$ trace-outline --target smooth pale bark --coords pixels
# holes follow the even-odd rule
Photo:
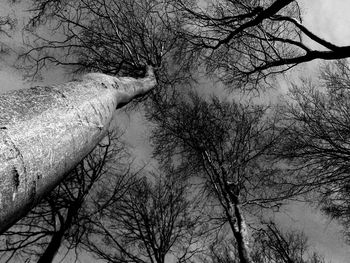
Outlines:
[[[50,87],[36,87],[15,91],[0,95],[0,233],[4,232],[31,209],[41,197],[58,185],[68,171],[84,158],[100,141],[105,136],[116,109],[126,104],[136,97],[141,96],[151,90],[157,84],[152,70],[150,67],[145,79],[119,78],[97,73],[86,74],[81,80]]]

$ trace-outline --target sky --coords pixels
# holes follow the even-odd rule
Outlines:
[[[304,204],[294,203],[284,208],[275,218],[283,226],[287,228],[291,227],[303,230],[310,239],[310,245],[320,252],[325,255],[327,260],[332,260],[333,263],[338,263],[349,262],[350,254],[350,246],[345,245],[341,231],[341,227],[321,214],[316,208],[312,208]],[[339,45],[343,45],[350,44],[350,0],[299,0],[298,2],[302,9],[304,19],[303,23],[315,33],[330,41]],[[129,115],[122,113],[118,113],[118,125],[126,131],[125,139],[128,141],[140,165],[153,163],[149,155],[151,150],[148,140],[149,133],[145,127],[146,121],[141,112]],[[11,68],[11,61],[2,60],[0,64],[0,94],[11,90],[29,87],[30,83],[23,81],[21,73]],[[313,62],[297,67],[295,74],[303,74],[308,71],[312,77],[317,77],[317,70],[314,70],[319,62]],[[44,80],[44,84],[55,84],[59,83],[65,79],[61,71],[50,71]],[[21,39],[20,32],[15,32],[15,35],[11,40],[5,36],[0,37],[14,49],[19,48]],[[5,0],[0,0],[0,15],[10,12],[24,15],[20,11],[9,8]],[[24,22],[18,20],[19,25]],[[84,262],[88,262],[87,258]]]
[[[345,45],[349,44],[350,38],[350,28],[349,30],[350,18],[349,14],[350,2],[347,0],[299,0],[300,5],[303,9],[304,19],[303,23],[309,27],[312,31],[322,36],[327,40],[331,41],[336,44],[341,45]]]

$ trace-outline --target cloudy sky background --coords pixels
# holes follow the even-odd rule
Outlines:
[[[350,262],[350,246],[344,244],[340,226],[327,218],[319,212],[316,208],[312,208],[304,204],[297,204],[293,203],[282,210],[280,214],[276,215],[276,220],[285,228],[296,228],[304,231],[310,239],[310,245],[334,263]],[[304,24],[315,33],[329,41],[341,45],[350,45],[350,1],[346,0],[300,0],[299,3],[303,10]],[[129,115],[119,112],[117,120],[117,125],[126,130],[125,139],[129,141],[129,145],[132,147],[140,165],[153,163],[149,155],[151,149],[148,143],[148,133],[145,120],[140,112]],[[21,73],[11,68],[12,59],[8,59],[0,61],[0,94],[15,89],[19,89],[28,87],[33,84],[23,81]],[[306,71],[311,76],[317,78],[317,67],[320,62],[312,62],[307,64],[298,66],[292,75],[301,75],[305,76]],[[10,7],[5,0],[0,0],[0,15],[9,14],[16,15],[20,17],[25,17],[23,10],[24,4],[21,4],[22,9],[18,9],[16,6]],[[43,84],[56,84],[65,80],[66,76],[62,75],[63,71],[55,70],[51,70],[44,75],[45,78]],[[14,50],[19,50],[22,40],[21,32],[17,30],[11,39],[5,36],[0,37],[2,41]],[[18,18],[18,27],[20,27],[25,23],[25,19]],[[282,81],[281,91],[287,91],[287,84]],[[87,262],[91,260],[85,258],[82,262]]]

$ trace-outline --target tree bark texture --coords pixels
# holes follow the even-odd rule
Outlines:
[[[9,92],[0,96],[0,234],[22,217],[35,205],[40,198],[60,183],[66,173],[85,157],[99,142],[105,136],[116,109],[126,104],[137,96],[141,96],[151,90],[157,84],[151,67],[149,69],[146,77],[142,79],[126,78],[119,78],[97,73],[91,73],[83,76],[81,80],[50,87],[37,87]]]

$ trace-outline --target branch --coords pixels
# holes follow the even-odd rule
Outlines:
[[[278,12],[283,8],[293,2],[295,0],[276,0],[271,6],[262,11],[253,19],[245,23],[240,26],[235,30],[232,32],[225,38],[221,40],[214,46],[211,48],[215,49],[219,48],[221,45],[226,44],[234,38],[234,37],[248,28],[253,27],[259,24],[265,19],[270,17],[274,15]]]
[[[292,23],[298,28],[307,36],[314,41],[328,49],[335,51],[339,50],[340,47],[329,42],[317,36],[301,24],[295,19],[294,18],[278,15],[276,15],[272,17],[271,20],[280,21],[287,21]]]
[[[342,46],[344,47],[340,47],[335,51],[315,51],[317,50],[307,52],[306,54],[301,56],[289,58],[282,59],[266,63],[260,66],[255,67],[253,71],[247,72],[247,74],[251,74],[275,67],[287,65],[296,65],[302,63],[311,61],[315,59],[332,60],[340,59],[350,57],[350,46]]]

